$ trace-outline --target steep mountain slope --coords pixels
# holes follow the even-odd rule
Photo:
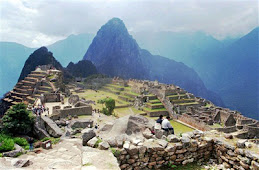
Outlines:
[[[56,59],[64,66],[68,65],[69,62],[77,62],[82,59],[82,57],[85,53],[92,41],[94,37],[94,34],[81,34],[77,35],[71,35],[66,38],[66,39],[58,41],[51,45],[47,46],[48,49],[54,54]]]
[[[63,68],[61,64],[54,58],[52,53],[48,51],[49,50],[45,47],[41,47],[32,53],[26,61],[23,68],[18,81],[23,80],[30,72],[35,70],[37,66],[41,65],[45,65],[52,64],[56,69],[63,70]]]
[[[135,40],[129,34],[122,20],[116,18],[112,18],[108,23],[101,27],[89,48],[86,53],[83,59],[92,61],[96,66],[98,71],[104,74],[111,76],[119,76],[125,78],[131,78],[144,79],[157,80],[164,83],[173,83],[180,86],[196,95],[204,97],[211,100],[217,104],[222,105],[220,98],[208,91],[204,85],[202,81],[194,70],[181,63],[159,56],[154,56],[147,51],[140,48]]]
[[[149,51],[153,54],[164,56],[171,59],[175,60],[179,62],[182,62],[188,66],[194,68],[198,67],[202,63],[206,63],[207,61],[200,57],[206,54],[217,51],[219,49],[223,48],[224,45],[222,43],[211,36],[206,34],[202,32],[164,32],[139,32],[133,33],[133,36],[137,41],[141,48],[147,49]]]
[[[258,76],[259,70],[259,53],[258,55],[259,45],[258,38],[259,28],[255,28],[254,30],[231,45],[222,52],[221,59],[216,65],[214,72],[216,79],[215,83],[209,87],[214,90],[220,94],[228,107],[239,110],[247,116],[255,118],[259,120],[259,98],[258,100],[259,92]]]
[[[93,63],[97,68],[99,72],[112,76],[120,76],[126,78],[146,78],[147,74],[142,62],[140,54],[140,49],[138,45],[134,39],[129,34],[123,22],[119,18],[114,18],[108,22],[108,23],[101,27],[85,55],[84,58],[93,62]]]
[[[0,92],[0,96],[7,92],[16,84],[19,77],[19,73],[21,72],[23,65],[26,59],[31,53],[34,49],[23,46],[23,45],[12,42],[0,42]]]

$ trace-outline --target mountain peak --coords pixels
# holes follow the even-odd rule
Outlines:
[[[124,34],[125,35],[129,35],[129,34],[126,27],[124,23],[121,19],[117,18],[113,18],[109,20],[106,24],[102,26],[100,30],[99,30],[97,34],[107,33],[110,34],[112,33],[114,35]]]

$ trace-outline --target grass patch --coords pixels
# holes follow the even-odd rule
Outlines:
[[[48,137],[46,137],[40,140],[43,142],[50,140],[52,144],[57,144],[60,140],[60,138]]]
[[[83,164],[83,166],[90,166],[94,164],[91,163],[85,163],[87,164]]]
[[[95,143],[94,147],[97,148],[102,141],[102,140],[98,138],[97,142]]]
[[[178,122],[174,120],[170,120],[170,122],[174,129],[175,134],[178,135],[179,135],[183,133],[189,132],[195,130],[191,128]]]
[[[152,109],[146,107],[142,109],[146,110],[144,111],[151,112],[164,111],[168,111],[164,108]]]
[[[111,151],[114,156],[117,157],[119,156],[121,151],[114,148],[110,148]]]

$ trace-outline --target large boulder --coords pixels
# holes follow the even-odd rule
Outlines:
[[[50,135],[54,137],[61,137],[63,133],[61,129],[59,128],[55,122],[48,117],[46,116],[41,116],[42,121],[46,122],[45,123],[45,126],[46,130],[48,133]]]
[[[80,128],[84,128],[82,129],[89,127],[93,127],[93,120],[87,119],[79,119],[75,120],[72,120],[70,124],[69,123],[69,127],[71,127],[73,129]]]
[[[45,131],[47,130],[42,129],[38,123],[36,122],[33,127],[33,131],[34,137],[35,135],[38,139],[42,139],[46,137],[50,137],[50,135]]]
[[[129,136],[131,135],[136,136],[143,137],[143,133],[147,128],[151,129],[154,124],[155,124],[153,120],[150,120],[145,117],[141,116],[133,115],[129,115],[120,118],[116,120],[112,126],[111,125],[107,125],[107,127],[103,128],[102,129],[100,132],[100,136],[103,138],[109,138],[113,137],[114,138],[118,136],[120,136],[124,134]]]
[[[86,146],[88,141],[94,137],[96,136],[96,134],[93,129],[87,128],[88,129],[84,129],[81,133],[82,133],[82,143],[85,147]]]
[[[91,147],[95,147],[96,143],[98,142],[98,138],[96,137],[94,137],[88,141],[87,144],[87,145]]]

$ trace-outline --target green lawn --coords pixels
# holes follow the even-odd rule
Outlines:
[[[181,136],[180,135],[180,134],[188,132],[195,130],[189,127],[174,120],[170,120],[170,122],[174,129],[175,135]],[[144,116],[150,119],[155,119],[155,120],[159,118],[157,117],[151,117],[153,118],[146,116]]]
[[[171,120],[170,122],[174,129],[176,135],[179,135],[183,133],[192,131],[195,130],[189,127],[174,120]]]

